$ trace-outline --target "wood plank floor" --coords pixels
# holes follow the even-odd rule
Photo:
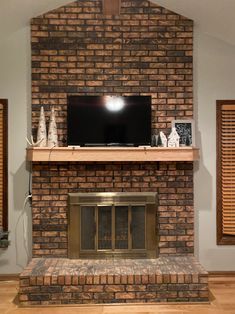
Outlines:
[[[0,314],[51,314],[49,313],[57,314],[109,314],[134,314],[132,313],[143,314],[163,313],[172,314],[184,314],[188,313],[199,314],[203,314],[207,313],[211,314],[226,313],[235,314],[235,277],[210,277],[211,304],[198,304],[192,305],[180,304],[174,305],[175,304],[144,305],[101,305],[95,306],[91,305],[87,306],[65,307],[45,307],[23,308],[19,308],[17,304],[16,297],[18,289],[18,281],[4,281],[0,282]]]

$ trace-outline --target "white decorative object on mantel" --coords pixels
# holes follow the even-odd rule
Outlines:
[[[45,118],[44,109],[42,106],[40,110],[40,115],[38,127],[37,134],[37,139],[38,147],[47,147],[47,138],[46,123]]]
[[[179,147],[179,143],[180,137],[177,132],[176,130],[177,129],[173,127],[171,132],[168,138],[168,147]]]
[[[161,130],[159,135],[161,139],[162,145],[162,147],[167,147],[167,138],[163,132]]]
[[[49,127],[48,134],[48,141],[47,146],[50,147],[58,147],[58,139],[57,128],[56,124],[55,117],[54,107],[52,107],[50,117]]]
[[[26,136],[26,140],[27,142],[30,146],[31,147],[38,147],[41,142],[43,139],[43,138],[40,140],[36,142],[34,140],[32,134],[30,139],[29,140]]]

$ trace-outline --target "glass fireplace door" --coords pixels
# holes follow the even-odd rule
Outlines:
[[[139,258],[153,258],[157,256],[156,216],[156,208],[157,204],[156,193],[149,192],[141,193],[122,192],[118,193],[114,192],[101,192],[99,193],[73,193],[69,194],[68,254],[69,258],[101,258],[116,257]]]

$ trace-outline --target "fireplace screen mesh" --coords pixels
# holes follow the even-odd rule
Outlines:
[[[84,250],[94,250],[95,248],[95,227],[94,223],[95,219],[95,207],[91,207],[86,206],[88,207],[82,207],[81,210],[81,226],[84,226],[84,228],[81,228],[81,249]]]
[[[80,227],[81,233],[81,250],[94,250],[96,247],[96,237],[97,239],[97,250],[114,250],[137,249],[145,249],[145,240],[146,236],[145,221],[146,206],[117,206],[113,207],[109,206],[81,206],[81,223]],[[97,224],[98,226],[98,233],[97,230]]]
[[[134,206],[136,207],[132,207],[132,248],[135,249],[141,249],[145,248],[145,207],[141,206]]]
[[[128,218],[128,207],[126,206],[117,206],[119,207],[115,207],[115,249],[128,249],[128,237],[129,239],[128,227],[129,223]]]
[[[98,208],[98,250],[107,249],[112,249],[112,207],[108,206],[107,207],[103,206]],[[83,226],[80,227],[83,228]]]

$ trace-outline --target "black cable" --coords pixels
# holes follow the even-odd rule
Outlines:
[[[29,176],[28,183],[28,195],[32,195],[32,190],[31,187],[32,189],[31,183],[32,185],[32,162],[30,162]]]

